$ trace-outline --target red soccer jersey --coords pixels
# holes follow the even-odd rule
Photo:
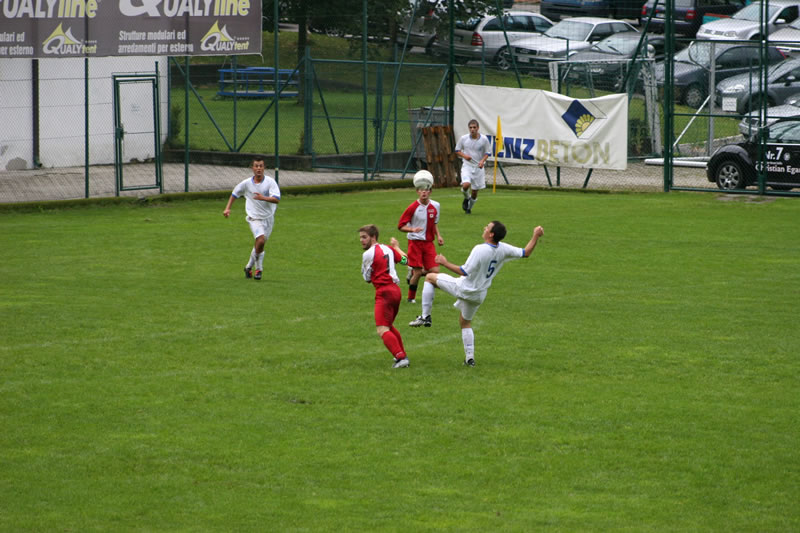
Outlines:
[[[414,227],[421,227],[422,231],[408,233],[408,240],[421,240],[429,242],[434,241],[435,229],[439,219],[439,203],[433,200],[429,200],[427,206],[423,205],[417,200],[410,204],[403,213],[398,224],[398,229],[408,224]]]
[[[394,264],[402,260],[402,256],[388,246],[378,243],[363,253],[362,260],[362,275],[367,282],[371,282],[377,289],[383,286],[391,284],[397,284],[399,281]]]

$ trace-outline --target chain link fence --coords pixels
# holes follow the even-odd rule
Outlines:
[[[0,163],[0,203],[175,192],[228,190],[247,175],[251,154],[264,154],[283,185],[397,178],[424,166],[425,154],[418,137],[422,126],[449,122],[451,82],[548,90],[582,99],[612,93],[629,94],[629,169],[625,172],[508,164],[501,166],[496,182],[516,185],[614,190],[657,191],[670,189],[719,190],[706,178],[705,161],[718,146],[742,139],[740,110],[726,111],[714,106],[714,67],[702,69],[702,82],[691,86],[675,83],[674,101],[664,102],[663,69],[644,48],[628,60],[588,59],[552,62],[549,67],[522,72],[492,58],[454,65],[452,71],[439,57],[395,52],[393,61],[312,58],[309,52],[299,64],[281,68],[240,64],[234,56],[216,63],[186,58],[112,58],[44,60],[0,60]],[[667,139],[665,124],[665,118],[672,118],[674,134]],[[683,53],[691,42],[679,38],[674,45]],[[657,160],[668,154],[666,170]],[[750,58],[749,72],[760,71]]]

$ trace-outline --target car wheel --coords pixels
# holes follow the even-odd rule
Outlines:
[[[725,160],[718,165],[715,172],[715,181],[719,188],[723,190],[730,190],[741,189],[745,187],[743,170],[741,164],[734,160]]]
[[[494,60],[495,64],[498,68],[503,71],[508,70],[512,67],[512,59],[508,51],[507,47],[502,47],[497,53]]]
[[[692,84],[687,88],[686,93],[684,99],[685,104],[690,107],[694,109],[698,109],[703,103],[705,98],[705,92],[702,87],[698,84]]]

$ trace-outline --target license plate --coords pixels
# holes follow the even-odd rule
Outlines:
[[[665,13],[656,13],[653,18],[660,19],[665,19]]]
[[[732,112],[737,112],[737,99],[734,97],[723,97],[722,102],[722,107],[723,111]]]
[[[526,56],[518,56],[517,59],[517,61],[522,63],[526,63],[530,62],[530,58]]]

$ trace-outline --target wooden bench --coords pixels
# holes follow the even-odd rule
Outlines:
[[[216,97],[259,98],[273,98],[276,90],[280,90],[280,97],[285,98],[297,97],[298,93],[297,89],[299,84],[297,71],[290,69],[279,69],[276,77],[274,67],[245,67],[236,69],[230,68],[224,68],[218,69],[219,77],[219,88]],[[278,84],[276,88],[276,79]]]

